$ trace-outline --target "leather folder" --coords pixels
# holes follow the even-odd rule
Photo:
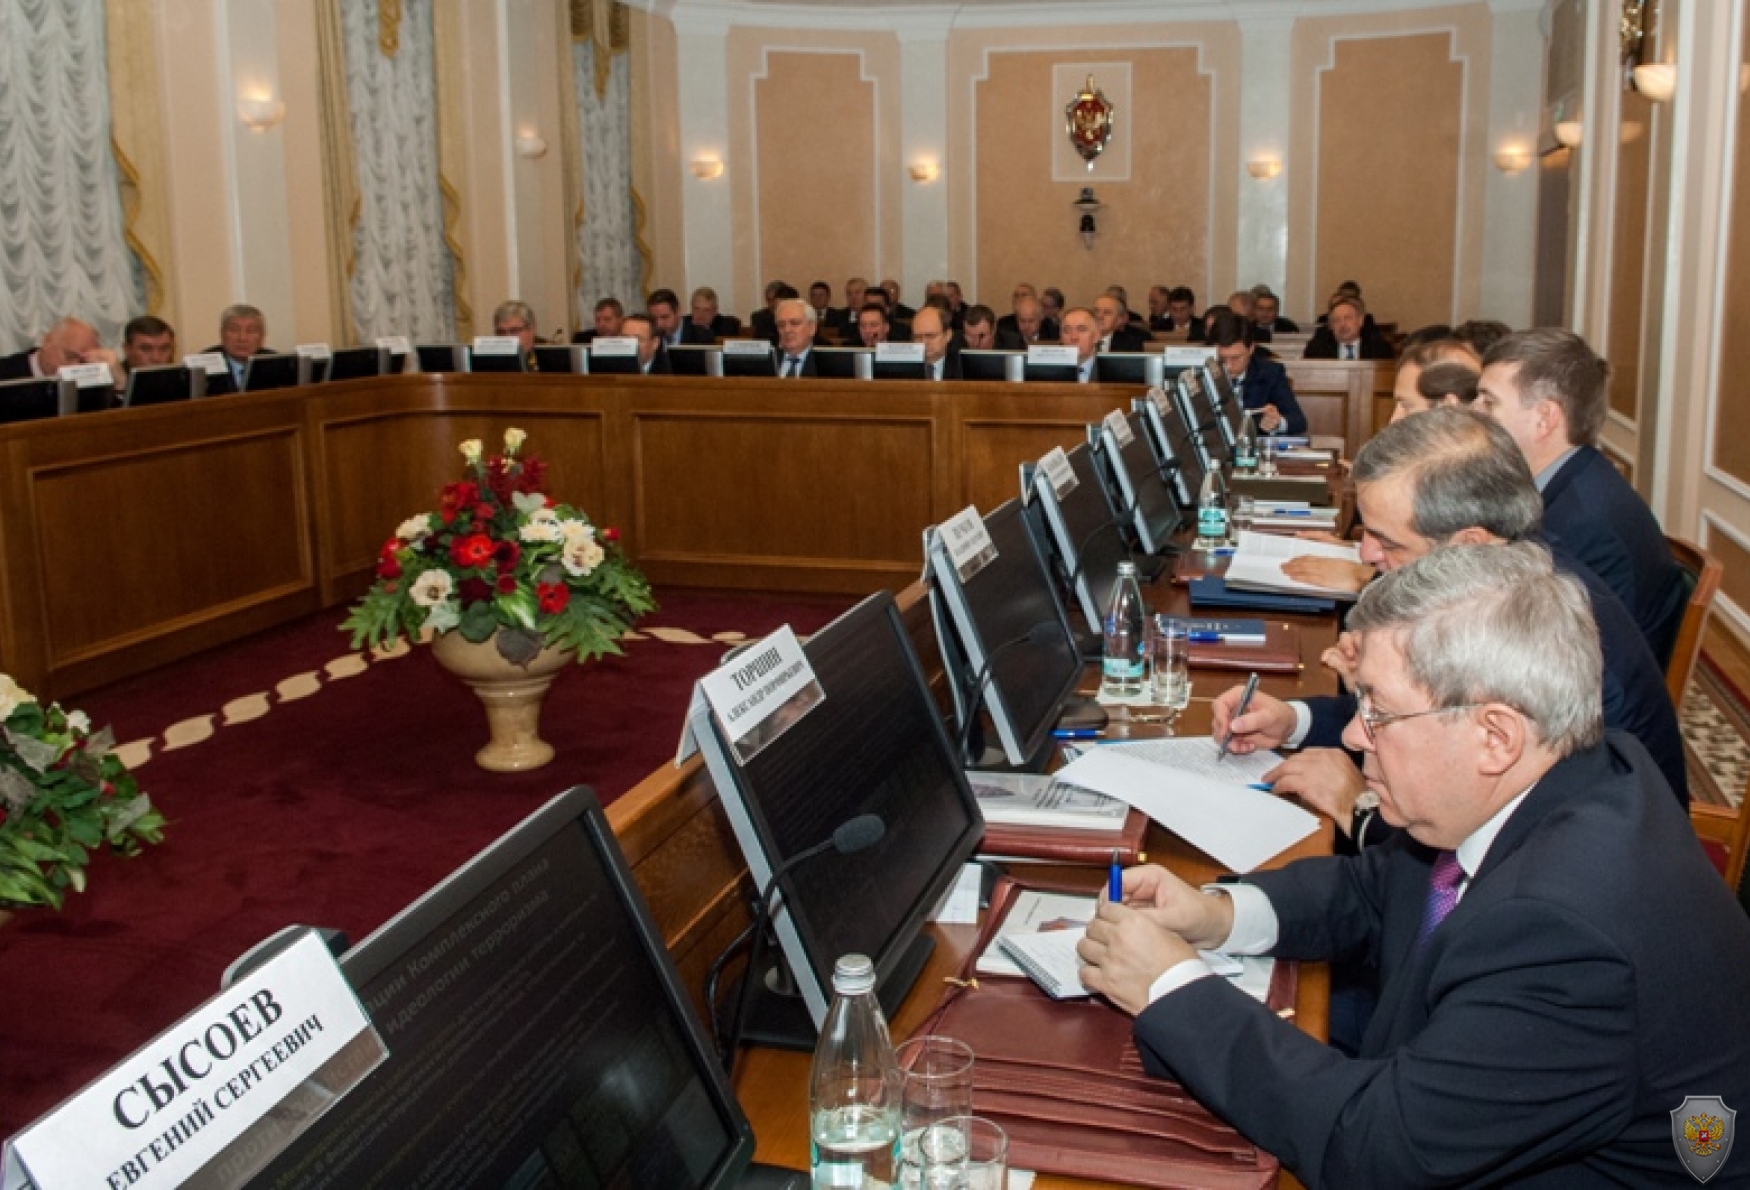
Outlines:
[[[1149,819],[1142,811],[1132,808],[1128,813],[1123,827],[1116,831],[1093,831],[1033,825],[987,824],[978,852],[998,858],[1014,858],[1078,864],[1107,865],[1117,851],[1119,862],[1128,866],[1142,861]]]
[[[1319,614],[1333,612],[1337,606],[1335,600],[1327,597],[1245,590],[1229,587],[1224,579],[1210,576],[1191,579],[1188,585],[1192,609],[1213,608],[1240,608],[1279,613]]]
[[[974,1050],[974,1112],[994,1120],[1008,1133],[1010,1166],[1047,1173],[1161,1188],[1189,1187],[1254,1190],[1276,1185],[1279,1163],[1206,1110],[1176,1082],[1146,1075],[1131,1035],[1132,1018],[1099,997],[1054,1001],[1025,978],[983,975],[971,986],[976,958],[990,942],[1023,884],[1006,878],[997,885],[977,943],[960,974],[969,985],[949,988],[936,1010],[917,1032],[962,1039]],[[1280,1009],[1293,1003],[1296,965],[1276,963],[1267,1004]]]
[[[1293,624],[1266,620],[1266,640],[1262,645],[1212,642],[1189,644],[1188,663],[1194,668],[1198,668],[1267,673],[1296,673],[1301,669],[1299,627]]]

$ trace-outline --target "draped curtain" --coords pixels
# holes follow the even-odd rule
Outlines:
[[[586,323],[597,300],[616,296],[630,308],[641,308],[648,276],[648,250],[641,242],[643,213],[632,183],[630,129],[630,67],[627,52],[627,16],[623,5],[606,0],[573,0],[571,7],[573,89],[576,101],[582,185],[581,210],[572,213],[577,226],[579,319]]]
[[[398,333],[426,343],[452,341],[456,334],[452,258],[446,244],[444,210],[439,177],[433,12],[430,4],[401,5],[398,0],[349,0],[340,6],[346,91],[357,191],[357,217],[352,229],[353,257],[350,290],[353,324],[361,341]]]
[[[75,316],[91,323],[106,343],[118,342],[123,324],[144,307],[144,290],[138,261],[128,247],[116,164],[112,152],[103,0],[7,0],[0,4],[0,352],[31,346],[58,317]]]

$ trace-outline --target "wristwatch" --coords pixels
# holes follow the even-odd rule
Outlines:
[[[1374,790],[1366,789],[1358,795],[1353,806],[1350,836],[1358,851],[1366,849],[1366,833],[1378,811],[1381,797]]]

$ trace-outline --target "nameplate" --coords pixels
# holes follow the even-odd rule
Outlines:
[[[922,363],[925,358],[924,346],[920,343],[900,343],[884,342],[876,345],[874,358],[877,362]]]
[[[1214,357],[1216,350],[1212,347],[1197,345],[1168,345],[1161,353],[1165,364],[1170,365],[1195,366],[1202,364]]]
[[[602,357],[626,357],[637,356],[639,352],[639,343],[637,337],[627,336],[596,337],[590,344],[590,355]]]
[[[401,335],[381,336],[374,339],[374,345],[380,349],[388,349],[392,354],[401,355],[411,354],[411,348],[408,337]]]
[[[970,505],[942,524],[940,531],[941,537],[960,580],[963,584],[998,557],[998,552],[989,535],[983,519],[974,505]]]
[[[183,360],[184,365],[194,369],[200,369],[208,375],[225,375],[228,371],[228,365],[222,353],[211,352],[186,355]]]
[[[771,354],[771,344],[764,340],[729,339],[724,341],[722,345],[723,353],[728,356],[767,357]]]
[[[1163,419],[1169,417],[1173,411],[1170,397],[1164,386],[1157,385],[1149,388],[1147,395],[1152,402]]]
[[[744,765],[824,700],[824,693],[794,633],[788,625],[743,651],[699,682],[701,689],[725,735],[731,751],[738,763]]]
[[[200,1175],[202,1185],[242,1185],[388,1056],[385,1047],[321,938],[312,932],[172,1026],[66,1103],[19,1134],[6,1148],[3,1186],[58,1190],[62,1187],[127,1187],[133,1190],[176,1187]]]
[[[114,375],[106,363],[88,363],[87,364],[65,365],[58,369],[57,378],[62,381],[71,381],[77,388],[84,389],[115,385]]]
[[[1076,347],[1057,344],[1034,344],[1027,347],[1026,362],[1033,365],[1078,366],[1080,361]]]
[[[522,349],[520,341],[516,336],[475,336],[472,346],[473,354],[479,356],[515,356],[520,354]]]
[[[1077,488],[1078,480],[1063,448],[1058,446],[1040,459],[1040,467],[1057,497],[1060,501]]]
[[[1134,438],[1128,419],[1122,410],[1115,409],[1109,412],[1103,420],[1104,427],[1111,435],[1120,448],[1130,445]]]
[[[315,343],[311,344],[300,344],[295,347],[295,353],[298,357],[316,360],[330,360],[332,356],[331,347],[326,343]]]

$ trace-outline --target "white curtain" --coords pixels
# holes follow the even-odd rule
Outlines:
[[[579,311],[587,327],[597,301],[611,296],[620,299],[628,309],[642,309],[642,263],[636,244],[636,225],[631,176],[629,54],[611,54],[608,80],[603,96],[596,93],[594,59],[600,48],[588,39],[573,41],[573,83],[578,102],[583,174],[583,217],[578,232],[582,275],[579,287]]]
[[[145,309],[138,263],[126,244],[117,170],[111,147],[103,0],[0,0],[0,353],[28,348],[61,316],[75,316],[93,324],[106,344],[118,344],[124,322]]]
[[[396,53],[389,57],[380,46],[378,0],[349,0],[342,4],[347,88],[361,206],[355,237],[356,264],[351,287],[354,321],[360,342],[398,333],[425,342],[449,342],[455,335],[451,258],[445,243],[438,173],[437,105],[432,10],[429,4],[403,5]]]

